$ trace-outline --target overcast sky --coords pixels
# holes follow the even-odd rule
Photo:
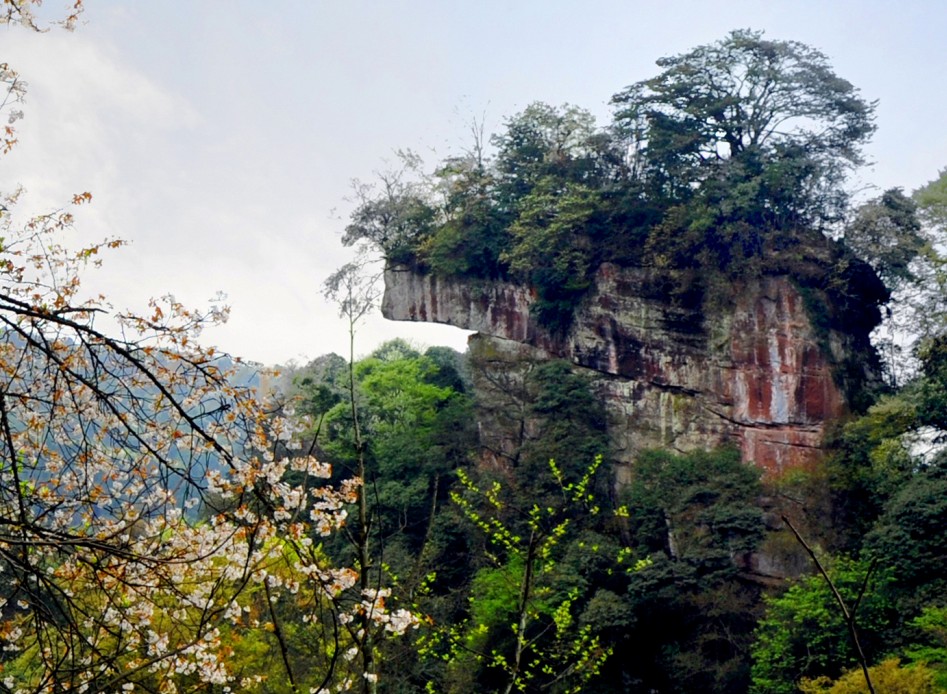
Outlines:
[[[78,231],[86,239],[116,234],[132,243],[108,259],[92,283],[108,292],[117,306],[142,307],[149,297],[168,293],[197,306],[223,291],[233,309],[230,323],[207,334],[207,340],[238,356],[270,365],[348,349],[344,326],[320,292],[324,279],[349,257],[339,240],[350,205],[346,200],[352,179],[370,180],[401,147],[418,151],[430,164],[465,147],[470,119],[484,116],[489,131],[534,101],[578,104],[607,122],[609,97],[630,83],[656,75],[655,59],[719,39],[735,28],[762,29],[768,38],[799,40],[826,52],[837,73],[859,87],[865,99],[879,99],[876,137],[868,152],[875,165],[861,173],[860,184],[915,189],[947,166],[947,51],[947,3],[937,0],[752,0],[637,1],[386,1],[88,0],[83,25],[74,33],[32,34],[21,29],[0,27],[0,62],[8,62],[30,85],[18,147],[0,162],[0,191],[23,183],[32,210],[59,205],[77,192],[91,190],[95,202],[79,216]],[[376,315],[359,331],[360,354],[394,336],[464,349],[466,334],[453,328],[389,322]],[[48,12],[66,0],[46,0]]]

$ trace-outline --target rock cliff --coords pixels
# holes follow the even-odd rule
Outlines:
[[[737,446],[745,459],[773,474],[818,463],[827,424],[844,415],[849,407],[846,380],[872,378],[864,369],[854,377],[844,364],[871,364],[866,328],[847,332],[818,325],[811,320],[803,293],[787,274],[764,275],[730,287],[725,296],[704,294],[696,301],[681,301],[655,289],[660,283],[652,270],[604,265],[596,272],[595,287],[577,308],[571,329],[564,335],[549,334],[529,312],[534,298],[528,288],[501,281],[438,277],[395,267],[386,271],[383,313],[389,319],[445,323],[476,331],[470,342],[478,398],[481,403],[481,440],[486,458],[513,457],[520,439],[530,428],[504,421],[503,407],[489,405],[514,397],[532,363],[553,358],[565,359],[592,375],[595,390],[606,404],[615,459],[628,463],[641,449],[659,447],[682,451],[728,444]],[[621,464],[615,472],[620,483],[626,472]]]

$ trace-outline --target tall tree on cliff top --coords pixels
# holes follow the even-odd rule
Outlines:
[[[736,30],[721,41],[696,48],[684,54],[660,59],[657,64],[665,70],[656,77],[633,84],[614,96],[617,123],[644,160],[643,168],[658,192],[670,201],[685,201],[716,180],[729,179],[730,204],[743,205],[767,222],[813,223],[834,218],[845,199],[839,188],[847,170],[862,163],[861,147],[874,131],[874,104],[861,98],[857,89],[833,72],[824,53],[798,42],[765,40],[761,31]]]

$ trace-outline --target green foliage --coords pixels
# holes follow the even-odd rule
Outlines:
[[[915,280],[910,264],[926,248],[927,240],[921,233],[921,224],[917,218],[917,205],[898,188],[888,189],[882,196],[864,204],[858,209],[854,219],[846,228],[844,240],[859,257],[869,262],[890,289],[902,282]]]
[[[930,667],[934,673],[934,682],[940,691],[947,691],[947,607],[926,606],[918,617],[911,621],[911,625],[920,632],[917,642],[905,649],[906,656],[914,663],[920,663]]]
[[[417,246],[417,256],[432,273],[443,276],[463,276],[497,278],[504,276],[505,267],[499,259],[509,244],[507,229],[511,216],[495,204],[495,173],[483,160],[482,145],[478,140],[476,150],[464,156],[451,158],[442,163],[435,172],[435,179],[443,200],[443,221],[435,231]]]
[[[798,42],[765,40],[761,32],[738,30],[721,41],[694,49],[686,54],[660,59],[661,75],[632,85],[612,98],[618,109],[615,121],[642,156],[652,187],[669,200],[687,200],[703,191],[705,184],[729,180],[729,188],[738,183],[735,201],[747,211],[780,226],[809,223],[836,216],[838,182],[847,166],[861,164],[860,147],[873,133],[873,105],[860,98],[855,87],[835,75],[823,53]]]
[[[825,471],[832,500],[832,516],[824,519],[824,524],[833,530],[833,547],[843,551],[857,551],[866,535],[879,517],[888,499],[903,485],[910,480],[916,465],[910,450],[914,442],[913,432],[918,428],[917,407],[907,392],[883,396],[861,416],[846,423],[834,435],[829,442],[831,452],[826,461]]]
[[[505,131],[494,137],[492,141],[497,150],[496,167],[497,189],[496,196],[500,209],[518,214],[520,203],[544,181],[555,181],[563,185],[578,184],[595,187],[616,174],[621,165],[621,159],[607,135],[599,130],[591,112],[568,104],[558,108],[536,102],[507,121]]]
[[[372,356],[356,363],[356,377],[361,387],[366,407],[371,414],[367,424],[373,432],[386,437],[424,429],[432,424],[439,407],[454,394],[454,390],[427,382],[437,368],[426,357],[397,355],[393,358]]]
[[[537,182],[529,193],[519,200],[517,207],[519,214],[509,229],[513,245],[501,258],[508,266],[511,275],[536,287],[539,297],[532,308],[543,325],[564,333],[570,325],[574,307],[591,285],[592,261],[592,245],[597,226],[601,226],[601,200],[598,192],[582,184],[562,182],[547,176]]]
[[[378,474],[384,465],[384,472],[401,481],[406,471],[422,467],[428,470],[449,469],[460,460],[435,462],[438,453],[451,445],[449,441],[435,442],[441,435],[443,426],[456,427],[458,411],[452,407],[455,401],[463,400],[463,381],[458,372],[456,358],[442,352],[434,352],[442,366],[429,356],[423,355],[403,340],[393,340],[379,347],[370,355],[355,363],[356,400],[369,442],[373,474]],[[347,401],[347,377],[337,369],[312,367],[311,373],[297,379],[300,389],[299,411],[308,414],[325,413],[325,436],[319,440],[319,446],[331,461],[345,465],[353,454],[351,434],[350,405]]]
[[[446,501],[455,467],[465,463],[473,447],[473,422],[470,397],[464,393],[462,356],[445,348],[433,348],[424,355],[404,340],[391,340],[354,364],[355,400],[364,439],[366,472],[371,489],[371,523],[377,533],[375,549],[393,575],[401,577],[405,590],[414,590],[434,561],[442,561],[440,575],[446,580],[457,577],[455,570],[465,557],[448,528],[444,528],[438,512]],[[356,455],[346,374],[336,369],[337,361],[319,358],[296,380],[300,384],[298,411],[312,416],[317,412],[324,420],[316,438],[316,452],[339,471],[355,468]],[[331,550],[337,553],[349,551],[341,540],[336,540]],[[447,589],[438,579],[433,589]]]
[[[925,602],[941,598],[947,591],[947,535],[942,531],[947,525],[947,458],[942,454],[939,458],[921,468],[891,497],[874,527],[866,539],[866,549],[884,565],[890,567],[895,581],[893,588],[903,611],[907,614],[917,614]]]
[[[729,571],[733,566],[730,558],[752,551],[762,538],[763,530],[760,509],[753,504],[760,491],[758,470],[742,462],[737,450],[724,450],[713,452],[696,452],[681,456],[662,451],[646,451],[636,461],[633,480],[626,493],[626,500],[632,512],[632,527],[636,537],[648,550],[724,568]]]
[[[456,513],[449,508],[448,497],[457,467],[466,463],[474,446],[472,404],[466,392],[464,356],[446,348],[432,348],[423,353],[405,340],[391,340],[351,366],[337,356],[319,358],[297,375],[297,412],[310,415],[314,451],[323,462],[332,463],[336,476],[351,471],[364,476],[368,493],[356,500],[343,533],[325,541],[324,550],[334,560],[352,557],[366,569],[370,580],[361,589],[384,586],[390,601],[440,623],[453,623],[464,606],[461,592],[468,582],[469,546]],[[348,625],[358,636],[358,661],[371,648],[372,670],[381,672],[378,688],[391,694],[421,691],[425,682],[442,677],[442,665],[416,657],[425,636],[419,629],[398,640],[386,638],[385,625],[377,625],[367,643],[361,635],[368,632],[358,622]],[[405,663],[398,667],[388,667],[388,663]]]
[[[920,383],[918,397],[918,416],[921,423],[939,429],[941,438],[947,436],[947,333],[929,339],[922,344],[918,352],[923,377]]]
[[[491,628],[504,628],[516,621],[519,593],[519,589],[524,578],[524,568],[522,557],[517,554],[507,560],[502,566],[485,566],[477,571],[470,585],[470,618],[472,623],[479,626],[472,629],[468,638],[470,649],[485,650],[489,647],[488,638]],[[540,609],[548,614],[548,607]]]
[[[947,168],[940,172],[938,177],[914,192],[912,198],[917,205],[923,220],[929,224],[942,230],[947,228]]]
[[[760,622],[753,647],[752,692],[756,694],[796,694],[800,679],[826,676],[833,678],[857,665],[855,652],[844,618],[823,576],[812,575],[795,582],[783,594],[766,600],[766,615]],[[862,645],[870,659],[885,647],[885,633],[895,619],[892,606],[885,596],[885,587],[892,580],[884,568],[874,573],[863,596],[858,601],[869,567],[867,562],[837,557],[829,566],[828,573],[848,606],[857,605],[856,623]]]
[[[741,463],[738,452],[726,450],[678,455],[661,451],[646,452],[635,462],[632,481],[623,494],[628,510],[628,531],[639,552],[650,557],[628,576],[626,595],[633,614],[617,659],[626,664],[624,675],[638,683],[638,691],[654,690],[683,693],[696,691],[745,692],[749,678],[749,647],[756,622],[759,590],[741,579],[741,566],[763,537],[762,514],[755,502],[760,493],[758,470]]]
[[[586,473],[581,461],[594,459],[608,449],[607,422],[603,405],[591,390],[589,381],[582,374],[574,372],[570,364],[564,361],[550,361],[536,367],[529,375],[527,386],[532,395],[528,413],[535,418],[534,433],[526,439],[520,452],[519,465],[515,480],[518,492],[540,501],[561,494],[561,484],[574,482]],[[556,469],[561,471],[563,479],[553,478],[548,475],[550,460],[559,461]]]
[[[506,122],[505,130],[491,139],[498,152],[494,161],[485,161],[481,141],[466,156],[449,159],[437,169],[435,176],[445,201],[443,222],[417,248],[417,255],[433,273],[495,278],[512,275],[533,282],[531,261],[545,250],[534,243],[548,227],[557,240],[554,252],[568,252],[573,235],[585,233],[580,226],[591,211],[601,212],[601,201],[582,199],[598,192],[599,185],[621,166],[621,155],[609,149],[612,141],[598,130],[590,113],[573,106],[553,107],[536,102]],[[585,283],[588,267],[568,259],[559,260],[555,274],[543,279],[537,287],[550,293],[549,302],[573,300],[582,293],[576,287],[566,288],[567,282]],[[557,199],[563,190],[573,188],[579,193],[560,203]],[[569,296],[558,298],[551,295],[560,290]],[[579,275],[569,273],[578,268]],[[511,261],[518,266],[511,270]]]
[[[450,497],[483,539],[487,564],[478,570],[471,585],[469,621],[445,628],[428,648],[454,665],[453,679],[467,691],[476,686],[469,678],[472,670],[477,672],[477,688],[508,692],[537,692],[551,689],[557,692],[577,692],[598,673],[610,653],[590,626],[576,621],[576,605],[581,592],[562,578],[564,549],[575,534],[577,514],[600,514],[591,491],[594,477],[602,461],[600,456],[577,481],[567,482],[553,461],[548,466],[553,478],[559,481],[560,497],[549,505],[523,504],[498,482],[479,484],[462,471],[458,472],[462,489],[452,492]]]

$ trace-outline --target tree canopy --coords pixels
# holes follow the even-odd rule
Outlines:
[[[851,84],[835,75],[823,53],[800,42],[765,40],[761,31],[736,30],[719,42],[698,47],[682,55],[663,58],[656,63],[665,70],[656,77],[634,84],[612,97],[617,106],[616,123],[628,134],[643,142],[650,165],[673,173],[679,165],[686,173],[684,183],[691,183],[695,169],[754,151],[804,150],[809,157],[839,159],[855,165],[862,162],[860,147],[872,135],[874,103],[865,102]]]
[[[534,103],[505,121],[504,128],[486,141],[479,130],[470,151],[441,163],[431,176],[417,175],[408,182],[402,172],[381,175],[377,192],[361,198],[347,229],[346,243],[367,241],[379,248],[390,262],[437,274],[510,279],[531,285],[538,293],[534,308],[542,323],[554,330],[568,329],[573,310],[592,285],[592,276],[603,262],[654,267],[698,269],[733,279],[759,273],[773,249],[784,250],[804,236],[837,229],[847,210],[846,174],[863,162],[862,148],[874,132],[874,103],[863,99],[856,88],[833,72],[824,53],[798,42],[765,39],[761,31],[736,30],[722,40],[658,61],[659,75],[633,84],[613,96],[614,120],[603,127],[585,108]],[[896,278],[906,272],[893,257],[885,257]],[[859,229],[872,230],[867,210]],[[420,160],[409,158],[416,173]]]
[[[616,106],[615,125],[629,143],[630,150],[638,156],[650,190],[673,203],[714,192],[714,181],[722,181],[730,192],[714,202],[722,208],[734,203],[744,221],[763,226],[821,225],[839,219],[846,199],[842,186],[847,169],[863,163],[861,148],[874,132],[874,104],[861,98],[856,88],[833,72],[824,53],[797,41],[766,40],[760,31],[736,30],[721,41],[698,47],[682,55],[663,58],[656,62],[664,70],[654,78],[635,83],[612,97]]]

